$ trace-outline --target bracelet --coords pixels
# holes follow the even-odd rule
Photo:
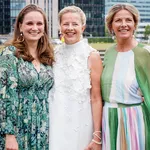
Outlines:
[[[91,140],[95,143],[101,145],[102,144],[101,131],[94,131],[93,134],[95,136],[100,140],[99,142],[93,139]],[[97,133],[100,133],[100,135],[95,134]]]
[[[101,131],[100,131],[94,131],[94,133],[98,133],[96,132],[101,133]]]
[[[94,135],[99,139],[101,140],[101,137],[94,132],[93,135]]]
[[[92,142],[97,143],[95,144],[101,145],[102,143],[102,141],[99,142],[93,139],[92,138]]]
[[[93,134],[94,135],[101,140],[101,131],[94,131]],[[96,133],[100,133],[100,136],[96,134]]]

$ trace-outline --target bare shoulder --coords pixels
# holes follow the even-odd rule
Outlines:
[[[90,54],[89,59],[90,62],[98,62],[96,61],[102,62],[99,52],[95,50],[96,51],[92,51]]]
[[[89,68],[92,68],[95,67],[93,68],[98,67],[102,66],[102,61],[100,55],[98,51],[92,51],[90,54],[88,62],[89,64]]]

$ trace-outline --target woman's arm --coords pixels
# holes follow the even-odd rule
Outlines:
[[[90,73],[91,81],[91,102],[92,112],[94,128],[93,140],[91,142],[88,146],[86,150],[90,150],[92,149],[96,150],[100,150],[101,144],[100,145],[101,139],[101,134],[102,116],[102,101],[101,94],[100,83],[100,79],[102,72],[103,68],[102,66],[102,62],[100,56],[98,52],[92,52],[90,56],[88,61],[90,70],[91,70],[91,75]]]
[[[0,56],[0,108],[1,106],[0,113],[0,128],[1,126],[0,132],[1,130],[0,134],[5,135],[5,137],[6,143],[5,141],[6,150],[13,149],[11,150],[16,150],[18,149],[18,145],[15,137],[16,131],[15,133],[15,128],[17,121],[18,100],[18,96],[16,88],[17,86],[17,67],[16,62],[17,64],[17,60],[13,55],[13,54],[5,54]]]

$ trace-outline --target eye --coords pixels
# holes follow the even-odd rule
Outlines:
[[[115,22],[120,22],[122,20],[120,19],[116,19]]]
[[[42,26],[44,24],[41,22],[37,22],[37,25]]]
[[[68,26],[69,24],[68,23],[64,23],[63,26]]]
[[[78,24],[77,23],[73,23],[73,26],[78,26]]]
[[[132,22],[132,19],[131,18],[127,18],[126,21],[128,22]]]
[[[25,24],[29,25],[33,25],[33,23],[32,22],[28,22]]]

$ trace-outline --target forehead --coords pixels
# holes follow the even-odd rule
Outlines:
[[[68,21],[77,21],[81,22],[81,17],[79,13],[67,12],[68,13],[64,13],[61,18],[61,22]]]
[[[44,17],[43,16],[40,12],[36,11],[30,11],[32,12],[28,12],[24,17],[23,21],[32,21],[30,20],[35,21],[36,19],[36,21],[40,20],[38,21],[44,21]]]
[[[119,11],[114,15],[114,19],[117,18],[124,18],[128,17],[133,18],[133,15],[127,10],[123,9]]]

